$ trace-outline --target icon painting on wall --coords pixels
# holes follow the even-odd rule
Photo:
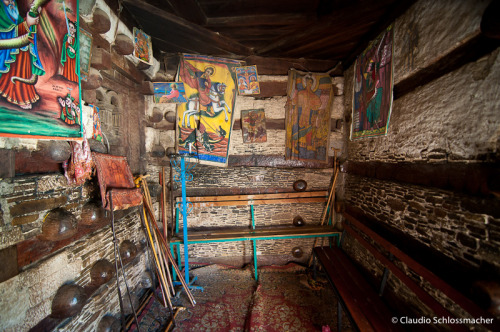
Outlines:
[[[326,163],[328,160],[331,108],[333,93],[331,78],[328,73],[313,73],[303,72],[292,69],[289,72],[285,121],[286,127],[286,145],[285,156],[287,160],[293,160],[314,161]]]
[[[80,56],[80,77],[82,81],[87,81],[90,70],[92,50],[92,44],[93,42],[92,35],[88,32],[80,28],[79,32],[80,32],[79,36]]]
[[[154,103],[183,103],[188,102],[185,95],[185,91],[184,84],[180,82],[153,82],[154,92]]]
[[[258,80],[257,69],[255,65],[253,66],[247,66],[236,68],[236,72],[238,87],[238,91],[240,95],[247,95],[260,94],[260,86]]]
[[[373,41],[369,45],[365,50],[357,59],[355,63],[352,123],[351,130],[351,139],[382,136],[387,134],[392,107],[393,95],[393,63],[392,59],[393,49],[393,26],[391,25]]]
[[[241,123],[243,138],[243,143],[262,143],[267,141],[266,123],[265,116],[265,112],[262,108],[257,110],[241,110]]]
[[[82,129],[79,80],[80,72],[78,38],[78,0],[3,0],[0,6],[0,85],[0,136],[79,140],[82,136]]]
[[[237,91],[234,69],[241,66],[241,62],[236,60],[217,58],[207,56],[186,54],[181,57],[177,81],[184,82],[188,102],[177,105],[177,147],[178,153],[183,154],[194,152],[200,163],[221,166],[227,166],[232,125],[234,120],[234,108]]]
[[[134,56],[141,61],[148,64],[152,64],[152,60],[153,56],[152,47],[151,37],[145,33],[141,30],[134,27],[133,29],[134,39]]]

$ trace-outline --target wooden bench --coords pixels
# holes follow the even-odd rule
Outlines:
[[[341,317],[342,308],[349,318],[353,326],[362,331],[398,331],[405,327],[399,320],[398,316],[391,311],[382,298],[386,281],[390,272],[406,285],[426,306],[432,310],[437,318],[457,318],[396,265],[393,261],[397,260],[403,263],[415,273],[419,275],[431,285],[442,292],[471,315],[476,318],[487,318],[491,316],[469,299],[424,267],[355,218],[347,213],[344,213],[344,233],[340,242],[340,247],[315,247],[313,251],[315,257],[323,268],[338,297],[338,331],[341,331]],[[379,290],[375,290],[358,269],[355,264],[341,248],[346,233],[352,236],[376,258],[385,267]],[[453,331],[469,331],[467,324],[452,324],[447,324]],[[498,326],[495,320],[482,320],[482,324],[487,328],[495,330]],[[377,247],[368,242],[362,234],[370,238],[376,243]],[[398,319],[396,324],[391,320]],[[376,248],[382,248],[383,253]],[[428,318],[433,322],[433,317]]]
[[[254,252],[255,278],[258,279],[257,270],[257,259],[256,246],[255,242],[258,240],[275,240],[295,238],[311,238],[324,237],[331,238],[335,237],[339,238],[340,232],[336,231],[333,226],[327,225],[305,225],[300,227],[288,225],[258,227],[258,220],[255,220],[253,208],[255,205],[305,203],[325,203],[327,199],[328,191],[312,191],[310,192],[299,192],[267,194],[236,195],[220,196],[207,196],[187,197],[187,201],[193,208],[198,207],[208,208],[222,206],[250,206],[251,220],[251,225],[243,227],[233,227],[212,229],[208,228],[193,230],[188,229],[186,233],[179,229],[179,205],[182,204],[182,197],[177,198],[176,219],[176,235],[170,239],[171,246],[185,243],[185,234],[187,234],[187,244],[215,242],[244,241],[249,240],[253,240]]]

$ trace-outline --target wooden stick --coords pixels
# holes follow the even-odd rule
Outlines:
[[[164,237],[160,237],[161,242],[163,242],[164,247],[167,254],[167,256],[175,270],[178,275],[181,276],[181,272],[178,267],[166,243],[165,239],[162,238]],[[180,281],[185,290],[192,305],[195,305],[196,303],[192,294],[189,289],[189,286],[188,286],[183,278],[179,278]],[[150,206],[146,204],[144,204],[145,207],[152,220],[152,224],[156,230],[156,231],[161,233],[158,227],[154,218],[154,215],[152,211]]]
[[[151,233],[148,222],[147,221],[146,211],[147,210],[143,209],[144,216],[145,218],[143,219],[147,232],[148,237],[151,247],[153,254],[154,259],[157,272],[160,281],[163,285],[164,292],[162,292],[167,300],[168,305],[171,310],[172,310],[172,305],[169,292],[167,290],[168,287],[164,276],[161,269],[160,264]],[[143,206],[147,206],[147,202],[145,201],[143,205]]]
[[[167,215],[166,206],[167,208],[166,197],[166,188],[165,173],[165,169],[166,168],[162,167],[162,177],[161,175],[162,181],[162,201],[161,203],[163,224],[164,230],[164,235],[165,239],[168,239],[168,234]]]
[[[326,219],[325,219],[330,202],[331,199],[333,194],[335,191],[336,182],[338,174],[338,170],[337,168],[334,177],[334,179],[332,184],[330,193],[328,201],[323,214],[321,222],[321,226],[323,226]],[[313,253],[311,251],[311,255],[308,262],[308,266],[311,266],[313,257]],[[317,243],[317,239],[316,237],[313,244],[313,249],[316,245]]]

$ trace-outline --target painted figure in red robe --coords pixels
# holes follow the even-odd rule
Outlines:
[[[61,53],[61,63],[63,66],[63,76],[67,79],[74,82],[78,82],[79,63],[77,61],[78,45],[76,42],[76,24],[68,19],[68,26],[69,30],[67,34],[64,36],[63,45]]]
[[[39,76],[46,74],[38,56],[36,32],[36,26],[39,22],[39,17],[33,17],[28,13],[24,20],[19,13],[16,0],[2,0],[0,3],[0,40],[11,40],[29,34],[30,44],[17,48],[4,48],[0,49],[0,95],[6,99],[7,101],[24,109],[32,109],[32,104],[40,99],[35,89],[35,84]]]

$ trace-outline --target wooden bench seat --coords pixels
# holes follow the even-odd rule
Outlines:
[[[395,331],[406,326],[398,321],[395,325],[392,320],[401,318],[391,312],[381,297],[390,272],[410,289],[420,301],[433,311],[435,316],[428,318],[432,321],[432,317],[453,319],[458,318],[432,296],[421,286],[422,282],[415,282],[405,271],[410,270],[445,295],[473,317],[477,319],[493,318],[488,313],[464,295],[453,288],[433,273],[351,215],[344,213],[344,233],[340,242],[341,246],[344,238],[348,234],[373,255],[384,267],[384,271],[378,293],[365,278],[348,255],[341,248],[319,247],[314,248],[313,253],[325,271],[326,275],[338,296],[338,331],[340,331],[342,307],[356,328],[362,331]],[[449,323],[448,327],[455,331],[469,331],[468,325]],[[498,324],[495,319],[489,322],[483,319],[481,323],[488,329],[498,330]],[[407,267],[404,271],[401,267],[402,263]],[[395,264],[398,260],[401,264]],[[423,330],[426,325],[422,325]]]
[[[337,247],[314,247],[314,253],[324,268],[327,276],[330,282],[333,286],[341,302],[339,305],[343,305],[347,314],[351,316],[351,320],[355,322],[360,331],[403,331],[398,325],[391,324],[391,320],[394,315],[390,311],[380,297],[369,284],[345,253]],[[339,326],[338,330],[340,331],[341,318],[339,321]]]

